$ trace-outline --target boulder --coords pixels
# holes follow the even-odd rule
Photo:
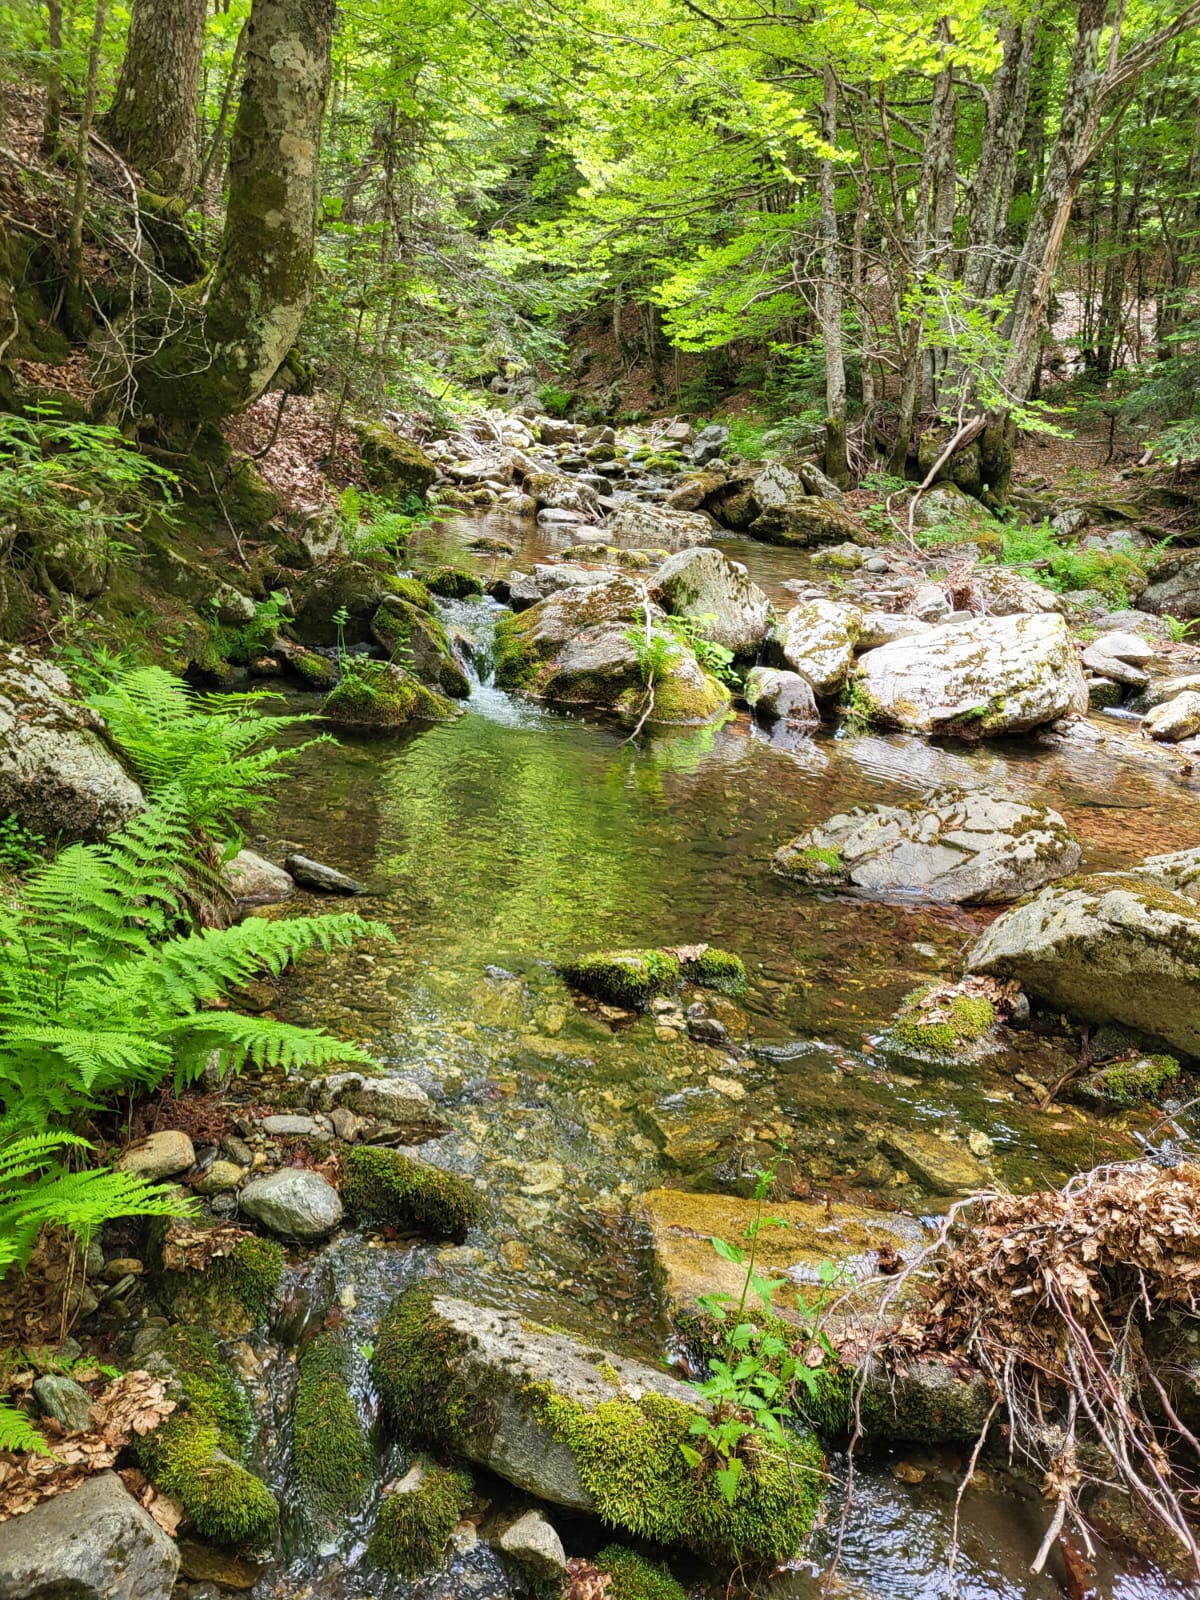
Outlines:
[[[978,618],[937,627],[914,639],[901,639],[863,654],[857,662],[855,692],[865,712],[879,721],[926,734],[948,734],[969,738],[1024,732],[1072,712],[1085,713],[1088,705],[1086,685],[1066,623],[1059,615],[1036,614]]]
[[[654,576],[651,593],[667,613],[700,621],[704,637],[731,650],[736,655],[754,655],[766,635],[771,611],[769,598],[719,550],[705,546],[682,551],[669,557]]]
[[[835,696],[844,686],[854,655],[854,646],[861,614],[856,610],[819,597],[803,600],[789,610],[777,625],[772,636],[774,649],[788,667],[808,680],[818,698]]]
[[[1002,527],[981,503],[953,482],[938,482],[925,492],[917,503],[913,516],[914,529],[925,531],[935,529],[959,533],[967,540],[982,533],[993,535],[998,541]]]
[[[361,883],[336,869],[294,852],[286,858],[287,871],[295,882],[306,888],[322,893],[349,895],[359,895],[366,891]]]
[[[363,562],[341,559],[306,576],[296,588],[295,629],[300,641],[312,645],[331,646],[343,641],[349,644],[365,643],[371,638],[370,622],[379,604],[393,590],[395,579]],[[346,617],[340,639],[338,626],[332,619],[343,611]]]
[[[436,1294],[419,1284],[393,1302],[375,1342],[372,1366],[387,1420],[410,1442],[465,1457],[545,1502],[596,1515],[611,1525],[637,1531],[655,1543],[688,1546],[716,1559],[776,1560],[794,1553],[804,1542],[821,1499],[822,1455],[809,1437],[793,1436],[790,1462],[765,1453],[749,1460],[739,1486],[736,1520],[711,1475],[698,1478],[678,1448],[704,1410],[695,1390],[662,1370],[533,1325],[517,1312],[507,1313]],[[793,1472],[802,1488],[793,1492]]]
[[[1200,692],[1200,673],[1191,673],[1148,680],[1147,684],[1131,702],[1131,708],[1140,713],[1186,692]]]
[[[221,867],[221,881],[234,899],[247,904],[267,904],[281,902],[294,892],[295,884],[290,874],[253,851],[242,849]]]
[[[539,511],[546,509],[573,513],[588,521],[601,520],[599,498],[595,490],[564,473],[548,471],[541,471],[526,475],[523,486],[524,493],[534,501]]]
[[[1153,856],[1147,859],[1137,867],[1138,876],[1146,875],[1157,879],[1182,896],[1200,905],[1200,848],[1194,848]]]
[[[554,419],[544,416],[536,416],[531,419],[537,436],[543,444],[554,445],[566,444],[576,442],[579,432],[577,424],[563,419]]]
[[[779,462],[770,462],[753,479],[752,492],[760,513],[782,506],[816,491],[807,490],[799,475]]]
[[[535,1584],[560,1583],[566,1572],[567,1560],[563,1544],[557,1532],[540,1510],[530,1508],[500,1534],[497,1544],[500,1551],[533,1579]]]
[[[1082,653],[1082,664],[1090,672],[1118,683],[1137,688],[1145,688],[1149,682],[1148,674],[1139,667],[1119,658],[1107,656],[1094,645],[1089,645]]]
[[[623,505],[611,520],[607,530],[608,542],[615,546],[633,548],[660,547],[673,552],[711,543],[717,531],[714,521],[704,513],[683,511],[660,505],[634,503]]]
[[[427,610],[398,595],[386,595],[376,610],[371,620],[371,632],[376,642],[422,683],[454,699],[469,698],[471,684],[453,650],[445,630],[438,618]]]
[[[759,720],[780,720],[799,725],[817,725],[821,720],[811,683],[799,673],[766,667],[755,666],[747,676],[744,691],[746,701]]]
[[[323,505],[306,505],[298,507],[287,515],[284,532],[274,540],[278,561],[285,566],[306,569],[317,568],[346,554],[346,537],[343,519],[335,507]]]
[[[195,1163],[195,1153],[192,1139],[182,1130],[168,1129],[150,1134],[124,1151],[115,1163],[117,1171],[152,1182],[158,1182],[188,1171]]]
[[[462,706],[423,684],[416,676],[394,663],[373,661],[357,664],[353,673],[346,673],[322,703],[320,715],[336,725],[365,730],[380,730],[406,727],[414,723],[450,721],[462,713]]]
[[[383,423],[372,423],[363,428],[361,435],[361,454],[364,472],[371,487],[403,498],[410,495],[423,498],[435,479],[437,471],[436,465],[417,444],[395,433]]]
[[[726,480],[722,472],[702,471],[688,477],[667,495],[666,505],[674,509],[689,511],[697,510],[707,498],[716,494],[724,487]]]
[[[1146,732],[1156,740],[1177,743],[1200,731],[1200,692],[1188,691],[1154,707],[1146,713],[1143,725]]]
[[[55,666],[31,656],[18,646],[0,650],[0,814],[13,814],[24,827],[51,843],[101,839],[121,826],[144,804],[142,791],[126,771],[109,740],[101,718],[78,700],[67,676]]]
[[[85,1479],[78,1487],[42,1502],[26,1513],[7,1522],[0,1533],[0,1600],[170,1600],[179,1567],[179,1555],[173,1542],[126,1489],[115,1472],[101,1472]]]
[[[708,425],[697,434],[689,452],[692,460],[698,466],[703,466],[710,462],[720,458],[730,439],[730,430],[727,425],[714,423]]]
[[[774,854],[774,871],[812,886],[850,886],[869,896],[913,895],[943,903],[984,904],[1012,901],[1076,870],[1082,852],[1057,811],[1016,801],[994,791],[943,788],[905,806],[858,807],[804,833]]]
[[[1113,1023],[1159,1038],[1188,1053],[1200,1053],[1200,1009],[1196,1004],[1196,972],[1200,967],[1200,915],[1196,903],[1147,873],[1107,873],[1052,886],[1000,916],[977,941],[967,960],[969,971],[1017,981],[1026,992],[1046,1006],[1092,1022]]]
[[[1187,620],[1200,619],[1200,548],[1168,550],[1149,570],[1147,586],[1136,601],[1138,609],[1161,616],[1172,616]]]
[[[1106,660],[1113,659],[1140,666],[1153,659],[1157,653],[1154,645],[1140,635],[1122,631],[1114,631],[1100,635],[1090,642],[1084,654],[1084,660],[1086,665],[1088,652],[1093,651]]]
[[[240,1203],[243,1213],[279,1237],[314,1243],[329,1236],[343,1220],[343,1206],[335,1188],[317,1172],[302,1168],[285,1168],[265,1177],[251,1180],[241,1192]]]
[[[993,1181],[990,1173],[966,1148],[950,1140],[910,1127],[884,1132],[879,1147],[928,1193],[946,1198],[965,1195],[991,1187]]]
[[[1066,605],[1063,597],[1022,573],[1000,567],[980,567],[975,568],[971,575],[972,585],[986,613],[993,616],[1039,613],[1065,613]]]
[[[861,653],[899,639],[915,637],[929,632],[930,625],[909,614],[878,611],[862,612],[855,643],[856,651]]]
[[[808,547],[829,543],[862,542],[866,537],[865,530],[851,518],[836,500],[820,496],[806,496],[775,506],[766,507],[750,525],[748,531],[753,538],[769,544]]]

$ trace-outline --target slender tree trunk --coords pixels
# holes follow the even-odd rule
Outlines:
[[[48,59],[46,103],[43,124],[42,147],[44,154],[53,155],[58,151],[61,128],[63,14],[62,0],[47,0],[47,31]]]
[[[219,182],[222,171],[228,121],[240,75],[248,34],[248,22],[240,30],[225,85],[215,127],[196,182],[196,188],[202,203],[209,179],[214,174]]]
[[[1003,253],[1021,136],[1026,126],[1033,63],[1038,32],[1038,9],[1035,5],[1024,21],[1005,20],[998,29],[1004,56],[990,86],[980,153],[972,187],[962,279],[964,293],[969,302],[978,303],[988,299],[1003,276]]]
[[[89,166],[88,155],[98,93],[99,63],[106,21],[106,0],[96,0],[93,27],[89,49],[85,94],[79,122],[76,151],[76,171],[68,243],[68,258],[70,294],[75,297],[81,293],[83,280],[82,245],[87,199]]]
[[[112,105],[104,121],[106,135],[155,190],[166,196],[191,198],[200,164],[197,109],[205,34],[206,0],[133,0],[126,50]]]
[[[819,176],[821,211],[822,274],[819,288],[818,309],[824,347],[826,378],[826,436],[825,473],[842,488],[849,484],[850,476],[847,454],[847,395],[842,328],[843,304],[841,269],[837,224],[834,164],[831,159],[821,159]],[[838,82],[832,64],[826,61],[821,119],[821,138],[831,147],[837,146]]]
[[[161,420],[216,421],[250,406],[271,383],[295,341],[311,296],[316,230],[319,137],[329,83],[335,0],[254,0],[248,25],[246,69],[231,147],[229,197],[220,254],[204,309],[142,366],[138,375],[143,409]]]

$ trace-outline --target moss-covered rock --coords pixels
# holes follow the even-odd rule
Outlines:
[[[373,1473],[373,1456],[350,1388],[352,1358],[348,1340],[339,1332],[320,1333],[300,1355],[298,1383],[293,1411],[293,1447],[296,1477],[314,1513],[331,1522],[360,1511],[369,1491]]]
[[[524,618],[526,614],[505,616],[499,619],[495,631],[493,647],[493,675],[496,686],[511,691],[520,691],[530,688],[536,679],[541,659]]]
[[[346,559],[310,573],[296,586],[294,627],[298,639],[307,644],[330,646],[339,643],[339,627],[334,619],[342,613],[346,617],[340,632],[346,643],[364,643],[370,639],[370,623],[375,611],[386,595],[398,592],[400,585],[406,582],[361,561]]]
[[[361,454],[364,472],[372,488],[401,497],[413,496],[424,497],[436,477],[437,467],[429,456],[415,443],[396,434],[383,423],[372,423],[363,428],[360,439]]]
[[[461,710],[454,703],[420,683],[413,675],[391,663],[356,660],[321,706],[321,715],[336,725],[365,729],[383,729],[401,727],[416,722],[451,721]]]
[[[906,998],[887,1036],[889,1044],[898,1049],[919,1056],[953,1059],[962,1055],[965,1049],[984,1040],[998,1021],[995,1006],[985,995],[957,992],[943,984],[932,984],[915,991]]]
[[[444,628],[430,612],[397,596],[388,595],[373,615],[371,628],[375,640],[395,662],[410,670],[423,682],[454,698],[468,698],[471,684],[454,655]]]
[[[694,952],[681,952],[681,966],[685,981],[704,987],[712,988],[729,995],[737,995],[745,990],[747,979],[746,970],[741,958],[730,952],[714,947],[696,947]]]
[[[273,1542],[279,1523],[279,1507],[268,1487],[244,1466],[244,1454],[252,1432],[252,1415],[243,1389],[211,1337],[197,1328],[174,1327],[160,1331],[145,1366],[169,1373],[180,1406],[158,1430],[136,1442],[140,1463],[153,1484],[180,1501],[199,1534],[217,1543],[261,1548]]]
[[[423,572],[422,579],[427,590],[444,598],[457,599],[480,596],[484,593],[484,581],[478,575],[451,565],[441,565]]]
[[[339,673],[336,664],[330,657],[302,647],[290,644],[278,653],[286,673],[304,688],[327,691],[335,687],[339,679]]]
[[[1157,1054],[1107,1064],[1086,1075],[1073,1088],[1074,1097],[1096,1105],[1126,1108],[1155,1103],[1177,1082],[1180,1071],[1180,1061],[1168,1054]]]
[[[424,1229],[441,1238],[461,1238],[482,1214],[482,1199],[471,1181],[382,1146],[353,1145],[344,1153],[340,1189],[344,1203],[350,1210],[371,1221]]]
[[[600,1550],[594,1561],[600,1572],[608,1574],[612,1581],[607,1592],[610,1600],[686,1600],[686,1591],[665,1566],[653,1562],[627,1547],[614,1544]]]
[[[209,1257],[202,1266],[181,1270],[165,1267],[161,1276],[163,1292],[175,1315],[185,1321],[230,1336],[244,1333],[263,1322],[269,1315],[281,1283],[284,1259],[282,1246],[275,1240],[248,1234],[222,1253]],[[177,1234],[181,1225],[176,1222],[167,1237]]]
[[[602,1003],[642,1010],[653,998],[673,992],[683,981],[737,995],[746,987],[746,971],[740,957],[718,948],[702,945],[675,950],[655,949],[627,950],[589,954],[559,965],[557,970],[568,984]]]
[[[456,1525],[474,1497],[472,1476],[464,1470],[419,1463],[384,1500],[369,1548],[369,1559],[382,1570],[404,1577],[416,1577],[439,1562]]]

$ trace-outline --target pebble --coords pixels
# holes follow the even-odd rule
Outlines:
[[[261,1126],[268,1135],[279,1136],[322,1137],[325,1131],[315,1119],[301,1115],[278,1114],[266,1116],[261,1120]]]
[[[225,1135],[220,1142],[220,1149],[229,1159],[244,1167],[249,1167],[253,1160],[253,1154],[246,1142],[235,1135]]]
[[[194,1186],[195,1192],[203,1196],[212,1196],[231,1192],[237,1188],[245,1175],[246,1168],[234,1161],[219,1160],[214,1162],[205,1175]]]
[[[141,1276],[145,1270],[144,1263],[138,1258],[126,1257],[109,1260],[104,1269],[103,1275],[106,1282],[114,1283],[127,1276]]]

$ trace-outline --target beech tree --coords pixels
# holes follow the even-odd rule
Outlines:
[[[190,197],[201,166],[197,109],[205,40],[206,0],[133,0],[124,57],[112,102],[103,122],[104,132],[153,189],[167,197]]]

